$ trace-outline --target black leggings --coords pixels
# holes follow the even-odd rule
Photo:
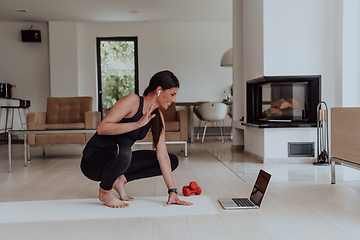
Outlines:
[[[100,181],[100,187],[105,190],[111,190],[113,185],[117,178],[124,174],[124,175],[128,182],[135,180],[149,177],[158,176],[162,174],[156,154],[156,150],[141,150],[132,152],[130,146],[116,144],[100,151],[86,158],[83,157],[81,161],[81,169],[84,175],[90,179],[96,181]],[[178,166],[178,158],[173,154],[169,154],[172,171]]]

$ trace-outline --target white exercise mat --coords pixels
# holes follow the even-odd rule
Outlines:
[[[167,201],[167,196],[157,197],[137,197],[134,201],[128,202],[130,206],[126,208],[109,208],[97,199],[82,199],[60,200],[36,201],[12,202],[6,202],[0,203],[0,223],[11,222],[45,221],[58,220],[93,219],[117,218],[136,217],[153,217],[164,216],[187,215],[201,215],[218,214],[217,210],[207,195],[193,195],[189,197],[178,197],[182,200],[193,202],[193,206],[183,206],[177,205],[163,206]]]

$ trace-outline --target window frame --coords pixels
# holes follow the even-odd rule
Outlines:
[[[98,109],[101,113],[101,119],[103,118],[102,101],[102,91],[101,70],[101,53],[100,48],[102,40],[103,41],[133,41],[134,43],[134,52],[135,70],[134,68],[135,74],[135,78],[134,76],[135,84],[135,93],[139,95],[139,78],[138,57],[138,40],[136,36],[132,36],[127,37],[97,37],[96,40],[97,63],[97,78],[98,90],[97,94],[98,100]]]

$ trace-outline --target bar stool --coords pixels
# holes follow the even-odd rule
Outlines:
[[[16,108],[18,111],[21,126],[22,127],[20,128],[25,130],[27,127],[27,118],[26,116],[28,112],[30,112],[29,108],[30,106],[31,105],[29,100],[24,100],[20,99],[19,106],[2,106],[1,109],[6,109],[5,124],[5,129],[4,141],[7,141],[7,134],[8,130],[13,130],[14,120],[14,112]],[[11,123],[11,127],[9,128],[8,129],[9,111],[12,111]],[[21,116],[21,111],[25,115],[24,118]]]

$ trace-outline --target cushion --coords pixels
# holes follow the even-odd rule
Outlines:
[[[68,123],[75,123],[84,122],[85,112],[92,111],[92,97],[49,97],[47,100],[47,111],[46,122],[47,124]]]
[[[164,119],[165,122],[170,121],[176,121],[176,105],[177,104],[173,103],[167,108],[169,109],[165,110],[161,108],[159,108],[162,113],[163,113]]]
[[[180,129],[180,122],[176,121],[168,121],[166,122],[165,123],[165,131],[168,132],[175,131],[179,131]]]

